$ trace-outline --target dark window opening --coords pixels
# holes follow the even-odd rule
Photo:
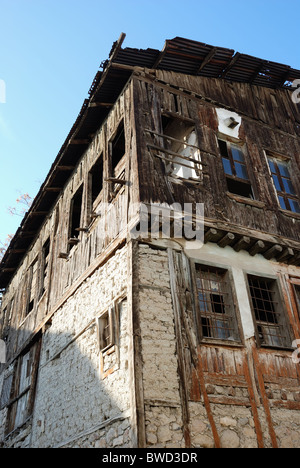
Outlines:
[[[231,288],[227,271],[217,268],[200,265],[196,265],[196,278],[198,302],[200,314],[200,322],[202,329],[202,334],[203,338],[209,338],[227,340],[235,340],[239,341],[239,336],[234,307]]]
[[[300,213],[300,208],[299,199],[296,192],[293,184],[291,178],[287,162],[278,159],[272,158],[268,158],[269,165],[273,182],[277,193],[279,204],[282,209],[291,211],[295,213]]]
[[[234,194],[253,199],[254,197],[252,188],[248,173],[248,172],[244,155],[242,148],[238,145],[219,139],[218,142],[224,170],[226,176],[227,188],[229,192]]]
[[[294,287],[295,296],[298,312],[299,320],[300,318],[300,285],[293,285]]]
[[[82,203],[83,195],[83,186],[81,186],[77,191],[73,197],[71,203],[70,223],[69,234],[69,242],[72,242],[72,239],[78,239],[80,231],[77,230],[80,228],[81,214]]]
[[[101,155],[91,169],[89,173],[90,194],[91,200],[91,204],[93,207],[93,204],[102,190],[103,186],[103,160],[102,155]]]
[[[125,139],[124,122],[122,121],[119,126],[116,134],[114,138],[110,144],[111,144],[111,158],[112,172],[112,176],[118,176],[115,172],[116,169],[119,163],[125,154]]]
[[[50,241],[49,237],[45,243],[44,243],[42,251],[42,268],[41,281],[41,285],[40,296],[42,296],[46,289],[48,278],[48,274],[49,268],[48,270],[50,259]]]
[[[28,275],[29,275],[28,279],[27,294],[27,305],[25,313],[25,317],[31,313],[34,309],[35,305],[35,301],[38,295],[38,263],[37,258],[33,263],[29,269]]]
[[[260,278],[248,275],[248,277],[251,301],[257,328],[259,341],[262,346],[279,347],[286,347],[288,344],[288,335],[287,326],[279,294],[276,280],[265,278]]]

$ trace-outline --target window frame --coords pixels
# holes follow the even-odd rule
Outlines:
[[[249,167],[248,158],[246,150],[246,144],[240,140],[236,141],[223,135],[217,135],[217,144],[220,156],[222,161],[222,165],[223,171],[225,176],[227,189],[230,194],[250,200],[257,200],[256,194],[256,190],[254,182],[251,171],[249,171]],[[250,197],[241,193],[237,190],[233,191],[230,187],[230,182],[235,182],[248,188]],[[235,163],[239,164],[245,167],[248,178],[242,178],[237,175],[237,171]],[[232,148],[235,145],[241,152],[243,156],[243,161],[241,161],[234,159]],[[230,165],[231,174],[227,173],[223,161],[224,159],[228,160]],[[226,145],[226,153],[228,157],[226,157],[221,147],[220,142]]]
[[[270,152],[266,151],[266,155],[269,172],[271,179],[272,185],[275,192],[278,204],[280,209],[284,210],[297,215],[300,215],[300,211],[294,211],[291,206],[290,199],[296,202],[300,209],[300,199],[299,194],[296,188],[291,176],[291,172],[289,167],[290,160]],[[283,179],[289,180],[291,184],[292,188],[295,193],[291,194],[286,191],[283,181]],[[288,173],[289,177],[284,176],[282,175],[278,166],[278,163],[285,165]],[[274,176],[276,176],[281,190],[277,190],[276,184],[274,180]],[[283,199],[285,205],[285,209],[281,204],[280,197]],[[274,173],[272,169],[270,163],[272,163],[276,169]]]
[[[249,300],[254,326],[257,345],[259,348],[272,349],[291,349],[291,342],[292,344],[290,323],[280,283],[279,278],[274,276],[259,274],[245,273],[245,277]],[[273,294],[276,300],[271,301],[268,299],[260,298],[256,297],[256,305],[260,299],[266,303],[272,303],[273,310],[267,310],[264,303],[264,309],[255,308],[250,285],[249,278],[262,281],[272,283],[273,291],[266,288],[255,288],[263,291],[267,291]],[[263,311],[266,315],[270,314],[278,317],[279,319],[277,323],[271,321],[258,319],[256,314],[256,310]],[[273,334],[265,332],[266,334],[262,336],[268,339],[264,343],[260,335],[268,328],[271,329],[277,328],[282,334]],[[267,341],[271,336],[275,336],[277,339],[282,340],[282,344],[271,343]]]
[[[5,394],[3,399],[4,386],[2,387],[1,398],[1,409],[7,407],[7,415],[5,427],[5,435],[7,436],[14,431],[25,424],[28,419],[32,416],[33,411],[37,380],[41,346],[41,339],[37,340],[23,351],[21,355],[15,360],[13,369],[6,377],[6,382],[9,378],[10,380],[5,388]]]
[[[203,262],[200,260],[191,260],[191,268],[193,281],[194,299],[196,310],[196,319],[199,341],[203,343],[212,343],[226,345],[233,345],[242,346],[243,332],[240,321],[238,303],[235,288],[234,279],[230,268],[209,263]],[[203,332],[202,317],[199,301],[199,292],[197,284],[197,267],[201,267],[205,269],[216,271],[223,275],[226,293],[230,301],[230,304],[225,302],[226,307],[230,308],[229,313],[224,314],[226,319],[232,324],[228,329],[233,331],[233,337],[226,337],[228,338],[213,336],[205,336]],[[214,319],[213,315],[217,314],[212,311],[205,315],[210,316]]]
[[[163,160],[165,167],[167,176],[171,178],[189,182],[202,182],[203,178],[203,161],[201,161],[201,151],[199,145],[199,139],[195,121],[191,119],[169,112],[162,112],[161,117],[161,133],[149,132],[158,139],[162,140],[158,146],[154,145],[153,148],[166,155],[155,155]],[[178,170],[189,170],[195,173],[196,177],[175,174],[176,166],[180,166]],[[198,154],[188,155],[182,154],[188,149]],[[194,133],[196,141],[190,144],[189,139]],[[178,130],[174,129],[174,124],[178,126]],[[160,145],[162,150],[158,150]],[[178,148],[179,144],[182,148]]]
[[[84,185],[85,184],[81,183],[76,190],[73,195],[70,201],[69,215],[68,236],[67,243],[68,249],[68,253],[70,252],[73,246],[80,242],[80,237],[81,231],[80,233],[81,224],[83,216],[83,205],[84,189]],[[74,209],[75,209],[74,205],[75,199],[78,195],[80,198],[80,209],[78,210],[79,216],[79,226],[73,226],[74,222]]]

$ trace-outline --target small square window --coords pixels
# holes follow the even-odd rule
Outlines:
[[[111,307],[103,314],[98,318],[98,331],[100,351],[104,351],[115,344],[114,329],[114,309],[115,308]]]

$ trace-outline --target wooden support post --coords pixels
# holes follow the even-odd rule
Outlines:
[[[219,232],[215,229],[214,228],[210,228],[204,235],[204,243],[211,242],[213,242],[217,240],[220,236]]]
[[[223,237],[222,238],[218,243],[219,247],[225,248],[227,245],[231,245],[234,241],[235,239],[235,235],[232,233],[228,233]]]
[[[233,247],[236,252],[238,252],[242,250],[248,250],[251,244],[251,240],[250,237],[246,236],[242,236],[239,240]]]
[[[257,254],[262,252],[266,247],[265,243],[263,241],[259,240],[252,246],[252,247],[249,251],[249,252],[251,256],[255,256]]]
[[[282,253],[283,249],[280,245],[276,244],[273,246],[268,250],[264,253],[264,257],[268,259],[275,258],[280,254]]]
[[[292,248],[288,247],[288,248],[283,249],[282,255],[278,256],[277,260],[280,262],[284,262],[291,258],[293,258],[295,254],[294,255],[294,250]]]

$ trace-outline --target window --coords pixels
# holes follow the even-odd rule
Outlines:
[[[110,307],[107,311],[98,318],[98,330],[99,342],[100,350],[103,351],[114,345],[114,307]]]
[[[288,327],[276,280],[248,275],[249,287],[253,313],[257,329],[258,339],[260,346],[277,347],[286,347],[290,346]]]
[[[125,142],[125,134],[124,121],[122,120],[113,139],[109,143],[109,173],[110,175],[108,180],[111,182],[111,196],[115,196],[120,190],[125,180],[125,162],[123,161],[123,157],[125,154],[126,147]]]
[[[163,134],[165,135],[164,142],[164,146],[166,155],[165,158],[167,174],[178,178],[199,180],[202,176],[202,169],[200,151],[198,147],[197,137],[195,127],[193,123],[189,121],[164,115],[163,114],[162,119]]]
[[[297,305],[299,319],[300,317],[300,284],[295,284],[293,285],[295,297],[296,303]]]
[[[41,276],[41,282],[40,297],[43,295],[48,285],[48,280],[50,257],[50,239],[48,238],[46,242],[44,244],[42,250],[42,255]]]
[[[254,198],[253,192],[247,169],[244,155],[242,147],[237,144],[232,143],[224,140],[219,139],[218,141],[220,152],[221,153],[223,166],[226,177],[228,191],[234,194],[249,198]]]
[[[27,305],[25,313],[25,316],[29,315],[34,309],[35,304],[35,300],[38,294],[38,260],[36,259],[33,263],[29,269],[28,276],[28,281],[27,294],[28,292],[27,301]]]
[[[273,182],[277,193],[279,204],[282,209],[291,211],[295,213],[300,213],[300,208],[299,199],[297,195],[291,179],[289,170],[287,162],[282,160],[269,157],[268,160],[269,165]]]
[[[222,269],[196,264],[196,271],[197,298],[200,314],[199,324],[202,330],[202,338],[208,338],[239,341],[239,336],[231,288],[228,271]]]
[[[69,234],[69,242],[68,240],[69,247],[77,243],[78,243],[79,239],[78,239],[80,231],[79,231],[81,219],[81,211],[83,195],[83,185],[77,191],[73,197],[71,201],[70,219]]]
[[[0,401],[1,403],[1,407],[8,406],[8,411],[6,433],[7,434],[11,432],[16,428],[22,425],[32,414],[39,357],[40,347],[40,343],[38,342],[28,350],[28,351],[18,358],[15,364],[13,372],[6,376],[3,387]]]
[[[92,167],[89,173],[89,193],[90,199],[91,211],[93,211],[93,205],[96,200],[100,194],[102,190],[103,186],[103,156],[101,155]]]

